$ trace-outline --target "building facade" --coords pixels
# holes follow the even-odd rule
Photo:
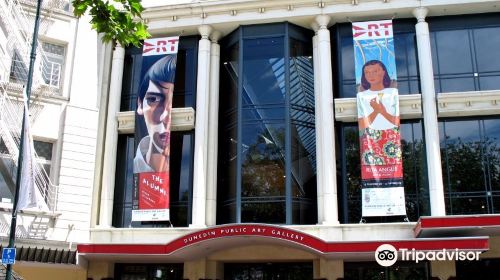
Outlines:
[[[49,1],[42,2],[30,105],[30,121],[36,155],[35,184],[43,197],[44,206],[39,209],[22,210],[18,213],[16,235],[17,260],[13,269],[25,279],[53,279],[56,274],[62,279],[85,279],[86,269],[76,264],[76,242],[89,241],[90,218],[98,129],[99,107],[102,88],[107,88],[107,81],[101,79],[103,71],[108,72],[104,60],[106,49],[90,26],[88,18],[76,19],[73,15],[70,1]],[[0,239],[2,248],[8,246],[19,149],[20,130],[23,117],[23,94],[28,78],[28,70],[37,1],[26,1],[8,0],[0,2],[0,91],[1,95],[0,126]]]
[[[134,139],[134,120],[141,77],[142,49],[117,47],[104,58],[111,63],[111,71],[102,74],[110,81],[107,102],[101,104],[98,153],[92,201],[90,242],[78,245],[79,261],[86,266],[89,279],[472,279],[495,279],[500,261],[499,217],[500,187],[499,112],[500,80],[500,0],[431,0],[238,1],[228,0],[162,4],[145,2],[147,8],[143,14],[153,37],[180,36],[173,105],[170,162],[170,222],[132,222],[134,188],[133,161],[137,144]],[[361,217],[360,169],[352,22],[392,18],[399,94],[406,217]],[[459,252],[480,252],[480,261],[443,260],[414,261],[401,259],[392,266],[384,268],[375,262],[375,250],[382,244],[391,244],[394,248],[437,253],[444,249]]]

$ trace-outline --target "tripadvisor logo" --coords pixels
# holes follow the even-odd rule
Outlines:
[[[382,266],[387,267],[391,266],[397,261],[398,257],[398,253],[394,246],[393,246],[389,244],[382,244],[376,249],[375,254],[375,258],[378,264]]]
[[[430,251],[426,252],[422,251],[418,251],[415,249],[400,248],[399,251],[393,246],[389,244],[382,244],[375,250],[375,259],[379,265],[386,267],[392,266],[398,259],[398,253],[401,258],[401,261],[414,261],[417,263],[421,261],[446,261],[444,260],[453,261],[475,261],[479,260],[479,257],[482,252],[476,251],[461,251],[457,249],[451,250],[444,249],[437,251]]]

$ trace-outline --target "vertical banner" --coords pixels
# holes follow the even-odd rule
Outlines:
[[[179,37],[169,37],[145,40],[143,48],[143,60],[141,74],[141,82],[138,90],[135,126],[136,153],[134,160],[134,203],[132,213],[132,221],[167,221],[171,218],[169,214],[170,186],[169,182],[171,117],[173,95]]]
[[[398,96],[396,70],[392,24],[391,19],[382,21],[360,22],[352,24],[354,45],[358,119],[360,146],[361,169],[362,205],[362,217],[406,215],[403,181],[402,158],[400,135],[399,101]]]

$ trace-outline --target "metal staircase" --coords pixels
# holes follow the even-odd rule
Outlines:
[[[23,0],[0,0],[0,109],[0,172],[11,192],[14,193],[16,172],[19,149],[20,130],[23,112],[23,104],[22,95],[27,75],[34,22],[30,11],[37,1]],[[51,84],[53,73],[60,73],[60,68],[51,64],[40,42],[38,42],[36,64],[34,71],[32,91],[32,101],[30,105],[30,120],[33,124],[41,110],[36,110],[43,106],[38,104],[41,98],[59,94],[59,89]],[[57,188],[50,180],[42,165],[37,163],[35,167],[35,183],[50,211],[55,211]],[[45,10],[44,19],[50,18],[51,8],[56,1],[58,6],[62,0],[48,0],[44,6]],[[27,236],[31,238],[42,238],[39,226],[32,226],[33,232],[28,231]],[[44,68],[43,65],[50,65]]]

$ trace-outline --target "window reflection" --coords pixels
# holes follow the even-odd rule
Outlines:
[[[280,24],[241,27],[225,40],[234,44],[222,52],[224,68],[221,75],[221,110],[226,118],[221,119],[224,128],[220,136],[220,145],[231,147],[230,151],[219,149],[220,189],[219,196],[224,202],[218,209],[218,223],[234,222],[301,223],[317,223],[315,205],[316,187],[314,109],[314,84],[312,60],[311,36],[300,36],[307,31],[286,23]],[[226,98],[225,94],[230,95],[239,94],[237,99]],[[298,37],[286,38],[285,34],[293,34]],[[230,156],[235,146],[236,154]],[[291,57],[285,57],[285,53],[289,53]],[[236,212],[225,213],[229,209]],[[290,52],[285,52],[288,45]],[[241,56],[241,63],[236,63]],[[284,32],[288,27],[290,32]]]
[[[443,176],[447,214],[468,214],[499,213],[498,203],[500,195],[500,119],[476,119],[474,120],[444,120],[440,122],[440,130]]]
[[[500,31],[500,22],[498,14],[484,14],[480,16],[467,16],[440,18],[430,18],[428,22],[430,27],[434,73],[436,80],[436,92],[457,92],[472,91],[493,90],[500,89],[500,51],[498,47],[500,43],[500,39],[497,35]]]

